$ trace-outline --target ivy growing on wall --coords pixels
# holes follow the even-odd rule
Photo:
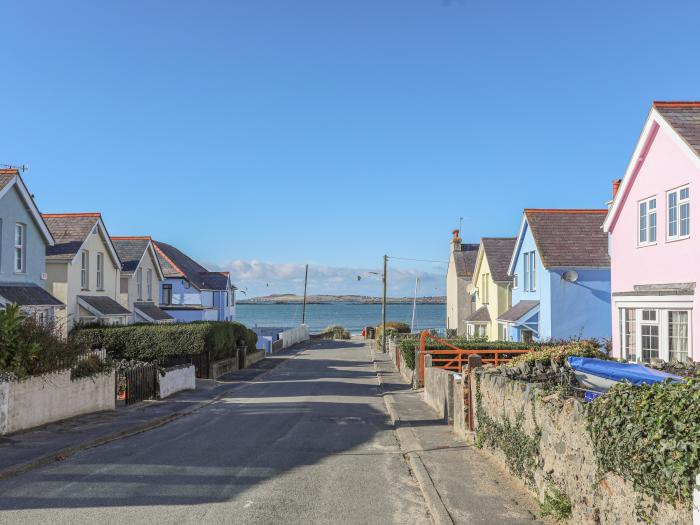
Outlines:
[[[504,453],[508,467],[515,474],[534,484],[534,472],[538,461],[541,432],[538,427],[531,438],[523,431],[524,410],[518,413],[514,423],[510,422],[509,418],[503,415],[503,423],[498,422],[489,416],[483,406],[481,386],[481,378],[479,374],[475,374],[475,398],[476,404],[475,408],[478,424],[476,435],[476,444],[478,448],[485,447],[499,449]]]
[[[663,383],[652,385],[633,386],[628,384],[617,384],[605,395],[595,400],[587,411],[588,427],[595,449],[600,473],[615,472],[634,484],[634,488],[652,497],[669,503],[690,506],[697,474],[700,470],[700,386],[700,380],[688,380],[677,384]]]

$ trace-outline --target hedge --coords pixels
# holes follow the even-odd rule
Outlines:
[[[650,385],[617,384],[606,394],[593,401],[588,411],[588,425],[601,473],[612,471],[633,482],[634,487],[655,498],[671,503],[690,505],[695,484],[695,477],[700,469],[700,381],[691,379],[675,384],[666,382]]]
[[[70,336],[76,343],[93,349],[105,348],[111,357],[119,359],[150,360],[179,355],[195,355],[207,352],[213,361],[233,356],[237,346],[247,346],[247,352],[255,351],[257,335],[240,323],[224,321],[205,321],[201,322],[166,324],[137,324],[121,326],[103,326],[77,327]]]

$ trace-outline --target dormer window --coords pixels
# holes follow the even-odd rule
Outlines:
[[[656,226],[657,222],[656,207],[656,197],[653,197],[639,202],[639,223],[638,244],[641,246],[651,245],[656,243]]]
[[[667,241],[680,240],[689,237],[690,233],[690,211],[689,188],[688,186],[667,192],[667,201],[668,205],[667,216]]]

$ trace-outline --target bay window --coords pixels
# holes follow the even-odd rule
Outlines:
[[[618,309],[619,315],[620,356],[628,361],[649,363],[656,358],[666,361],[689,361],[691,354],[691,311],[671,308],[624,307]]]
[[[656,243],[656,198],[652,197],[643,201],[639,202],[639,226],[638,241],[639,245],[647,245]]]

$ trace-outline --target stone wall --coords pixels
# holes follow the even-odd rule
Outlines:
[[[175,367],[167,370],[164,375],[158,374],[159,388],[159,396],[162,400],[175,393],[185,390],[194,390],[196,386],[195,371],[194,365],[180,367]]]
[[[410,369],[407,365],[395,338],[389,337],[387,340],[387,351],[392,361],[405,381],[413,385],[416,379],[414,370]]]
[[[239,357],[233,357],[222,360],[211,362],[209,366],[209,379],[217,379],[223,375],[233,371],[239,370]]]
[[[466,422],[467,414],[467,407],[464,401],[463,376],[459,377],[453,375],[453,408],[452,412],[453,422],[453,431],[460,439],[467,439],[468,427]]]
[[[473,378],[475,383],[471,400],[476,409],[477,439],[479,434],[479,424],[488,425],[488,421],[479,422],[479,411],[483,410],[485,417],[502,426],[507,417],[514,440],[523,437],[536,443],[539,436],[535,461],[525,474],[529,486],[542,502],[547,488],[553,485],[570,499],[572,506],[571,524],[627,524],[638,523],[635,512],[640,494],[635,491],[631,483],[612,473],[599,477],[593,446],[586,429],[585,406],[577,399],[562,399],[557,395],[548,395],[536,385],[512,380],[501,375],[493,369],[476,369]],[[660,502],[651,517],[655,524],[691,524],[691,509],[676,509]],[[508,458],[502,450],[489,450],[496,456],[508,464]],[[481,405],[477,405],[477,391],[480,391]]]
[[[31,377],[25,380],[0,383],[0,435],[7,434],[57,421],[79,415],[99,411],[115,409],[115,378],[113,372],[72,380],[70,370],[40,376]]]
[[[245,355],[245,366],[246,368],[264,359],[265,359],[265,350],[259,350],[255,352],[247,352]]]

